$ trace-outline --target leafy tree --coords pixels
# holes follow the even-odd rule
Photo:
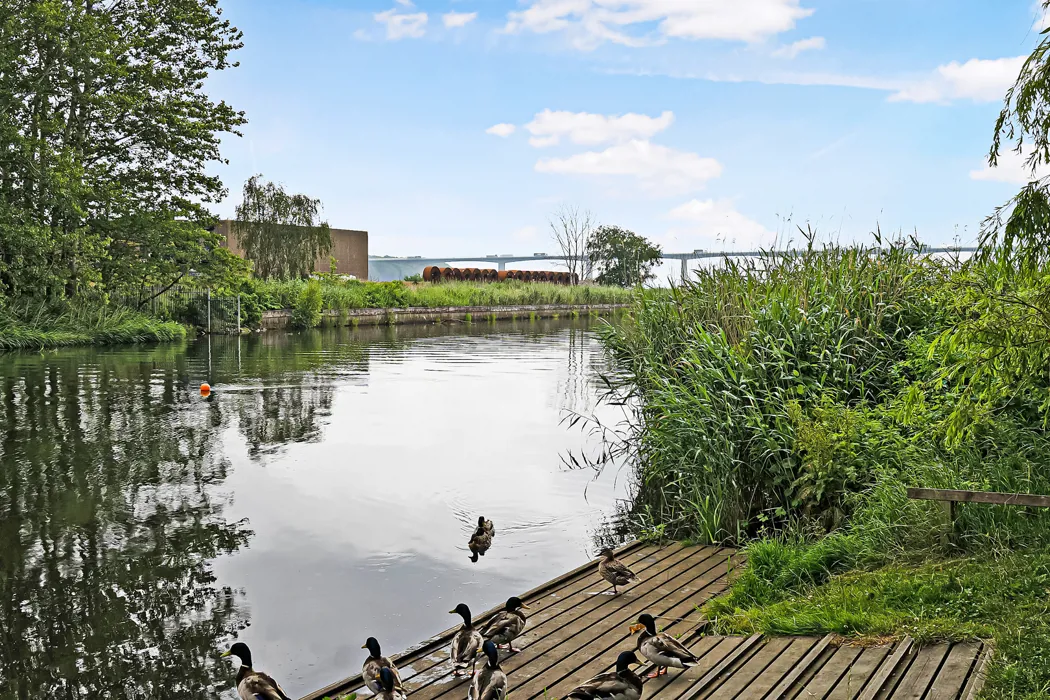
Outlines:
[[[236,209],[235,232],[247,258],[255,264],[256,274],[263,278],[293,279],[305,277],[311,273],[317,260],[328,254],[331,248],[331,232],[327,223],[319,220],[321,201],[302,194],[288,194],[282,186],[269,182],[264,182],[261,175],[254,175],[244,185],[242,202]]]
[[[100,282],[100,264],[110,260],[114,270],[126,269],[140,279],[164,276],[163,270],[150,270],[152,260],[167,266],[170,254],[155,255],[142,222],[187,222],[177,226],[163,226],[154,236],[174,235],[183,241],[163,241],[187,253],[196,245],[184,245],[189,223],[199,232],[211,220],[206,207],[226,195],[220,179],[206,171],[210,163],[222,160],[219,150],[222,133],[234,133],[245,120],[242,113],[204,93],[206,78],[233,65],[228,55],[241,46],[241,33],[222,17],[217,0],[8,0],[0,9],[0,279],[5,294],[74,295],[85,282]],[[191,266],[231,262],[205,242]]]
[[[592,235],[588,246],[590,262],[598,273],[597,280],[600,284],[627,287],[638,286],[653,278],[652,270],[658,263],[661,257],[661,249],[642,236],[617,226],[604,225],[597,228]]]

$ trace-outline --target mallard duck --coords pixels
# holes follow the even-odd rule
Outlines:
[[[472,554],[471,561],[477,563],[479,555],[483,557],[491,545],[495,532],[493,522],[485,519],[484,516],[479,516],[478,524],[469,541],[468,546]]]
[[[506,645],[511,652],[519,652],[512,645],[512,641],[520,635],[526,627],[527,619],[521,608],[530,609],[518,597],[510,597],[507,602],[504,610],[497,613],[485,624],[481,631],[481,635],[486,639],[490,640],[498,646]]]
[[[698,665],[698,658],[676,639],[665,632],[657,633],[655,621],[651,614],[646,613],[639,616],[636,624],[630,626],[631,633],[642,632],[638,638],[637,650],[648,660],[658,667],[647,676],[651,679],[667,672],[667,667],[682,668],[688,668]]]
[[[375,693],[374,700],[405,700],[406,695],[400,686],[394,673],[390,667],[381,667],[374,680],[379,684],[380,690]]]
[[[576,698],[580,700],[640,700],[642,694],[643,680],[628,667],[632,664],[641,664],[634,652],[626,651],[618,655],[615,671],[601,674],[595,677],[566,694],[565,698]]]
[[[238,695],[243,700],[291,700],[275,680],[266,674],[253,669],[251,653],[247,645],[238,641],[227,651],[220,656],[222,657],[237,656],[241,663],[236,679]]]
[[[505,700],[508,689],[508,680],[506,674],[500,667],[497,646],[491,641],[485,641],[482,647],[482,651],[488,659],[487,663],[474,677],[468,692],[468,700]]]
[[[606,548],[600,552],[601,559],[598,569],[600,574],[604,579],[612,584],[614,595],[618,594],[617,586],[623,586],[637,580],[637,576],[624,564],[616,559],[612,549]]]
[[[390,660],[382,655],[380,645],[375,638],[369,637],[361,648],[368,649],[370,655],[365,661],[362,667],[362,677],[372,694],[378,694],[382,688],[379,681],[379,673],[381,668],[390,668],[393,674],[396,688],[400,689],[402,685],[398,670]]]
[[[464,619],[464,624],[455,634],[452,639],[450,649],[450,658],[453,666],[455,676],[464,675],[468,666],[473,670],[477,654],[484,641],[479,631],[473,627],[470,610],[467,605],[461,603],[454,609],[449,614],[458,614]]]

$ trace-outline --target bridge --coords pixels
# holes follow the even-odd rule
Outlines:
[[[570,260],[572,256],[542,253],[536,253],[531,255],[516,255],[510,254],[467,257],[426,257],[420,256],[398,257],[369,256],[369,279],[379,281],[401,280],[406,276],[422,273],[423,268],[433,265],[442,267],[453,266],[458,263],[477,263],[476,267],[505,270],[507,263],[536,262],[550,261],[564,263]],[[682,280],[688,278],[688,262],[692,260],[750,257],[758,257],[769,252],[760,250],[736,251],[710,251],[698,249],[691,252],[677,253],[661,253],[661,260],[680,260]],[[936,254],[951,253],[957,254],[975,252],[976,247],[928,247],[922,249],[924,253]],[[801,254],[801,250],[777,251],[781,254]]]

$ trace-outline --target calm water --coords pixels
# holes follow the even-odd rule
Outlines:
[[[24,698],[230,698],[234,666],[214,659],[235,635],[251,646],[258,667],[270,671],[294,697],[360,670],[364,638],[374,634],[391,654],[456,623],[447,611],[464,601],[477,613],[585,561],[595,551],[594,536],[626,491],[623,474],[565,469],[564,454],[594,447],[595,437],[560,424],[567,412],[592,413],[615,423],[617,408],[596,405],[602,351],[585,321],[494,325],[361,329],[204,340],[184,345],[0,356],[0,655],[0,696]],[[488,555],[472,565],[465,544],[479,513],[494,520],[498,535]],[[207,379],[216,390],[207,401],[196,388]]]

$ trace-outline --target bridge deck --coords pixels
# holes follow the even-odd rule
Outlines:
[[[515,645],[522,650],[519,654],[502,653],[502,666],[509,676],[513,700],[560,698],[576,685],[611,667],[619,651],[635,648],[627,628],[643,611],[655,615],[661,628],[681,639],[700,659],[700,665],[683,673],[672,670],[667,676],[646,682],[643,699],[688,700],[711,697],[762,700],[817,697],[839,700],[894,700],[898,698],[969,699],[978,690],[990,649],[978,642],[919,648],[908,640],[869,649],[837,644],[830,638],[726,637],[706,635],[699,605],[725,590],[729,574],[744,563],[743,556],[719,547],[657,546],[632,543],[618,555],[641,579],[618,596],[609,595],[608,586],[597,574],[597,562],[590,563],[520,596],[530,606],[528,627]],[[394,658],[411,700],[460,700],[466,697],[467,681],[452,677],[447,648],[455,627]],[[307,696],[304,700],[335,698],[355,691],[361,697],[369,694],[358,674]],[[494,609],[476,617],[478,624],[493,614]]]

